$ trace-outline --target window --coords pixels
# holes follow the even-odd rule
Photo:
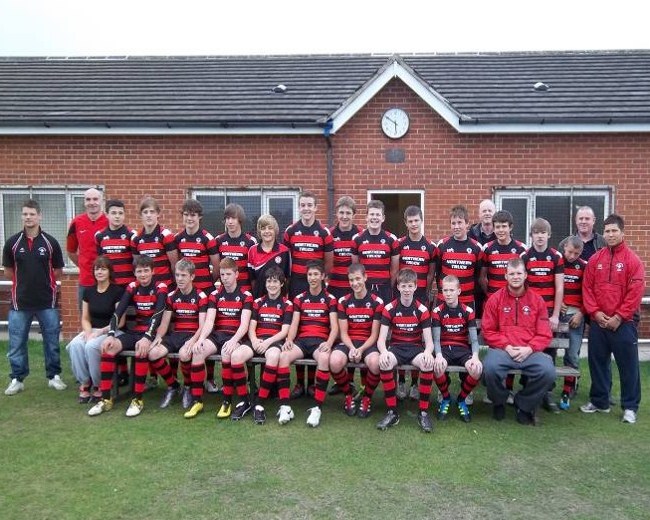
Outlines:
[[[225,206],[230,203],[236,203],[242,206],[246,214],[246,220],[242,229],[256,236],[256,226],[259,216],[263,214],[271,214],[277,219],[281,235],[285,228],[297,219],[298,190],[288,190],[284,191],[264,190],[229,190],[195,190],[191,195],[203,205],[204,211],[202,225],[215,236],[224,232],[223,213]]]
[[[593,209],[596,216],[596,231],[602,233],[602,221],[610,213],[611,203],[611,189],[602,187],[566,188],[520,188],[515,187],[495,190],[495,203],[497,208],[510,211],[513,215],[515,224],[513,234],[516,239],[526,243],[530,242],[528,234],[531,223],[536,218],[544,218],[550,222],[552,230],[550,245],[555,248],[563,238],[576,232],[575,225],[575,215],[578,208],[582,206],[589,206]]]
[[[74,267],[65,254],[65,248],[68,224],[73,217],[84,212],[84,193],[87,187],[71,188],[64,187],[56,188],[24,187],[0,187],[0,208],[3,219],[3,224],[0,228],[0,240],[3,245],[8,237],[22,230],[21,214],[22,204],[25,199],[32,198],[38,201],[41,207],[42,215],[42,229],[55,237],[61,246],[68,267]]]

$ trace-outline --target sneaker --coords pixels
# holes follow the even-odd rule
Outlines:
[[[449,399],[443,399],[440,403],[438,409],[438,419],[441,420],[445,420],[449,411],[450,403],[451,405],[451,400]]]
[[[304,386],[299,384],[296,384],[292,390],[290,394],[290,399],[296,399],[301,397],[305,394]]]
[[[214,380],[206,380],[204,383],[204,387],[206,391],[207,392],[213,394],[219,393],[220,389]]]
[[[561,393],[561,397],[558,405],[560,409],[564,411],[569,410],[570,406],[570,394],[565,392]]]
[[[133,398],[126,412],[126,417],[134,417],[139,415],[142,411],[144,407],[143,399]]]
[[[230,401],[226,400],[224,400],[220,408],[217,413],[217,418],[222,419],[228,418],[231,414],[232,408]]]
[[[418,386],[414,385],[413,384],[410,388],[409,393],[409,398],[412,400],[419,400],[419,391]]]
[[[89,416],[95,416],[99,415],[104,412],[110,411],[113,407],[113,403],[112,399],[102,399],[92,407],[87,412]]]
[[[49,378],[48,387],[60,391],[64,390],[68,387],[67,386],[61,379],[59,375],[56,375],[50,379]]]
[[[611,412],[609,407],[605,408],[600,408],[596,407],[593,403],[589,402],[580,407],[581,412],[586,413],[593,413],[598,412],[603,413],[607,413]]]
[[[624,412],[622,419],[622,422],[625,423],[631,424],[635,424],[637,420],[637,416],[636,412],[630,409],[625,409]]]
[[[408,393],[408,391],[405,383],[402,382],[398,384],[396,391],[396,395],[397,399],[402,400],[403,400],[407,397]]]
[[[204,407],[203,402],[199,401],[194,401],[191,405],[188,410],[184,413],[184,417],[188,419],[190,419],[195,417],[201,412],[202,412]]]
[[[466,396],[465,401],[466,405],[471,406],[474,404],[474,398],[473,391]]]
[[[320,407],[314,406],[308,410],[310,413],[307,419],[306,423],[308,426],[315,427],[319,426],[322,412]]]
[[[398,424],[400,419],[397,410],[389,409],[385,415],[377,424],[377,429],[384,431],[389,428]]]
[[[289,422],[294,418],[294,413],[291,407],[287,405],[281,405],[277,414],[279,424],[283,425]]]
[[[168,407],[172,402],[174,397],[178,394],[180,390],[178,387],[174,388],[175,387],[169,387],[165,392],[159,406],[162,410]]]
[[[430,415],[425,411],[421,410],[418,414],[417,419],[418,424],[424,433],[431,433],[433,429],[433,424]]]
[[[506,404],[510,405],[514,405],[515,399],[515,393],[512,391],[510,391],[508,396],[506,400]]]
[[[559,409],[558,405],[554,402],[553,397],[553,392],[547,392],[544,397],[542,403],[542,407],[547,411],[553,413],[559,413]]]
[[[367,396],[363,396],[357,411],[357,416],[363,419],[367,418],[371,412],[371,399]]]
[[[260,405],[256,405],[253,410],[253,419],[255,423],[255,424],[262,425],[265,423],[266,419],[266,415],[264,407]]]
[[[489,398],[487,394],[483,397],[483,398],[482,402],[486,404],[493,404],[493,403],[490,398]]]
[[[352,394],[348,394],[345,398],[344,406],[344,410],[347,416],[351,417],[355,415],[357,410],[356,406],[356,402],[355,402]]]
[[[242,419],[251,409],[251,405],[249,401],[240,401],[235,407],[234,411],[232,412],[231,419],[233,421],[238,421]]]
[[[312,398],[314,397],[315,393],[315,385],[309,385],[307,388],[307,395]]]
[[[190,387],[186,386],[184,386],[181,391],[181,401],[183,409],[188,409],[192,406],[193,402],[193,398],[192,396]]]
[[[467,423],[471,422],[471,415],[466,400],[460,400],[457,402],[457,406],[460,414],[460,418],[463,422]]]
[[[516,418],[517,422],[523,425],[527,425],[534,426],[536,422],[534,413],[525,411],[521,409],[517,408],[516,411]]]
[[[497,421],[501,421],[504,420],[505,416],[505,405],[494,405],[492,415],[493,415],[493,419]]]

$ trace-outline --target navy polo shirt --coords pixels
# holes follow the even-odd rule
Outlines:
[[[3,266],[14,269],[12,293],[12,309],[21,311],[40,310],[56,307],[56,295],[57,291],[54,270],[65,267],[61,247],[55,238],[42,231],[31,241],[23,231],[14,235],[7,240],[3,249]]]

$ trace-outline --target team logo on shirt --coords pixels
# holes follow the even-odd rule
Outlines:
[[[240,246],[244,247],[243,246],[245,245],[245,242],[244,241],[240,241]]]
[[[46,248],[41,246],[38,249],[40,256],[45,256],[46,254]]]
[[[240,301],[240,297],[238,295],[235,299],[236,302],[239,302]]]
[[[190,301],[190,303],[194,304],[196,300],[195,298],[191,298]]]
[[[320,303],[324,303],[325,301],[324,297],[323,299],[322,297],[320,300]]]
[[[525,305],[524,307],[523,305],[522,311],[524,315],[529,315],[531,312],[531,310],[529,306]]]
[[[320,231],[316,230],[314,232],[314,236],[317,236],[318,237],[320,233],[318,232]]]
[[[513,254],[517,252],[516,249],[517,248],[511,248],[511,253],[513,253]]]
[[[126,234],[122,234],[120,237],[121,239],[125,239],[126,238]]]
[[[195,241],[197,242],[195,243],[199,243],[201,242],[201,238],[200,237],[196,237]]]
[[[381,244],[385,244],[386,240],[385,242],[385,239],[381,239],[380,242]]]
[[[370,302],[366,302],[365,306],[367,307],[365,308],[369,308],[371,307],[371,303]]]
[[[547,261],[551,261],[551,256],[550,255],[546,257],[546,259]]]
[[[424,251],[426,250],[426,246],[422,245],[424,246],[421,246],[421,250]]]
[[[507,314],[511,312],[511,307],[507,306],[504,306],[503,308],[503,312]]]
[[[466,250],[467,253],[470,254],[472,253],[472,249],[468,247]]]
[[[621,262],[619,262],[616,264],[616,268],[617,272],[621,272],[623,270],[624,266],[625,265]]]

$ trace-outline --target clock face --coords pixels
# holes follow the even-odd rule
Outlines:
[[[393,139],[397,139],[402,137],[407,133],[409,126],[409,116],[403,109],[397,108],[393,108],[386,111],[382,117],[381,125],[382,129],[386,136]]]

